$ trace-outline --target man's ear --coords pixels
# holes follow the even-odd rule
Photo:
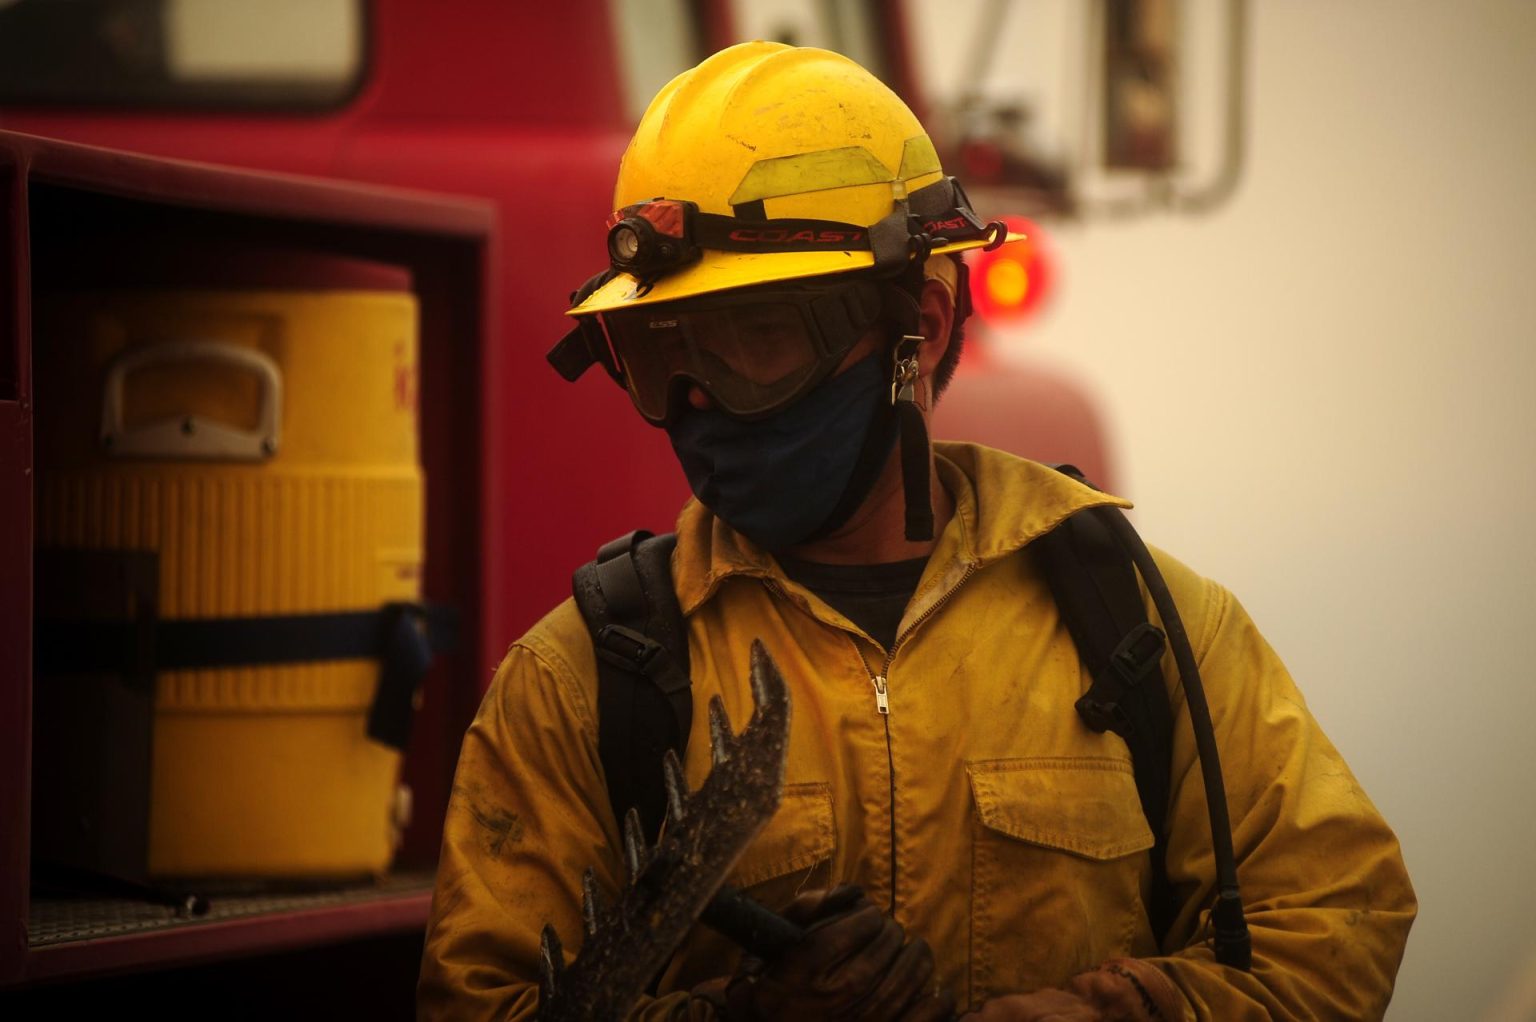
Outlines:
[[[954,303],[949,291],[940,281],[931,279],[925,282],[920,301],[920,328],[925,340],[919,351],[919,367],[921,377],[930,378],[942,359],[951,342],[954,311]]]

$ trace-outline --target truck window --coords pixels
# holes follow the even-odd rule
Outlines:
[[[364,4],[358,0],[0,0],[0,104],[15,105],[301,110],[327,109],[343,105],[360,85],[365,65]]]

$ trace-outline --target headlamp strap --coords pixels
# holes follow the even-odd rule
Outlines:
[[[818,219],[763,217],[760,202],[735,207],[737,216],[701,212],[692,201],[658,198],[619,209],[608,218],[611,268],[649,283],[698,259],[703,249],[755,253],[835,251],[871,251],[877,275],[896,276],[907,261],[923,262],[932,247],[951,242],[1001,237],[1002,224],[984,224],[971,209],[968,199],[956,179],[947,177],[897,199],[891,212],[872,226]]]
[[[907,200],[898,200],[892,212],[870,227],[870,248],[874,257],[874,271],[877,276],[891,276],[900,273],[909,262],[912,238]]]
[[[916,394],[920,373],[918,352],[924,339],[921,335],[908,334],[901,337],[894,349],[892,397],[899,423],[905,518],[905,539],[916,542],[932,541],[934,531],[934,519],[931,496],[929,454],[930,443],[925,419]]]
[[[838,251],[869,249],[870,229],[856,224],[818,219],[782,218],[771,220],[754,220],[707,213],[695,213],[691,219],[692,241],[699,248],[752,253],[768,253],[790,251]]]
[[[957,179],[950,177],[920,189],[910,194],[909,203],[914,233],[928,234],[936,239],[946,239],[952,236],[975,237],[989,233],[991,227],[976,215],[965,192]]]

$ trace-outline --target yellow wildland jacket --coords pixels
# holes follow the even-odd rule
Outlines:
[[[1123,740],[1087,729],[1073,708],[1090,681],[1027,544],[1085,506],[1121,502],[1038,465],[973,445],[937,444],[939,474],[956,503],[890,650],[884,649],[693,501],[681,512],[672,569],[687,628],[696,708],[718,693],[739,729],[749,719],[748,645],[760,636],[786,677],[793,705],[785,793],[780,809],[737,865],[731,881],[772,907],[803,889],[852,882],[933,947],[939,981],[965,1006],[1002,993],[1052,986],[1113,956],[1150,958],[1188,998],[1190,1020],[1377,1019],[1384,1013],[1416,905],[1396,839],[1307,709],[1286,670],[1231,593],[1158,554],[1202,670],[1219,744],[1254,955],[1251,975],[1216,965],[1204,929],[1214,894],[1211,838],[1195,744],[1171,651],[1164,658],[1174,719],[1167,872],[1181,906],[1163,947],[1156,944],[1146,916],[1152,842]],[[550,921],[572,946],[579,942],[581,872],[590,866],[611,895],[622,883],[621,846],[597,751],[597,682],[590,633],[569,599],[510,648],[465,739],[448,813],[420,986],[423,1018],[519,1019],[535,1012],[539,929]],[[661,998],[636,1010],[643,1017],[666,1017],[695,983],[733,971],[738,951],[702,925],[692,932],[664,977]],[[710,769],[707,713],[695,711],[684,769],[695,787]]]

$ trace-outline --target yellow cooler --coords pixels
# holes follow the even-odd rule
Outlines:
[[[39,712],[55,762],[35,763],[42,821],[35,854],[68,867],[146,878],[336,878],[383,873],[389,865],[410,800],[398,781],[404,730],[427,655],[421,610],[424,483],[418,455],[417,309],[406,270],[327,255],[250,251],[208,254],[197,266],[181,260],[153,286],[90,287],[40,298],[35,326],[38,445]]]

